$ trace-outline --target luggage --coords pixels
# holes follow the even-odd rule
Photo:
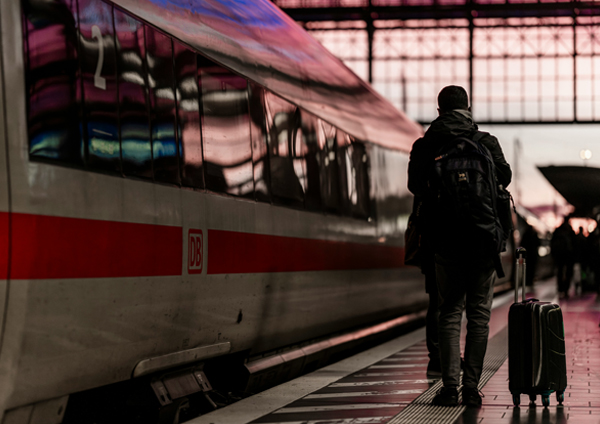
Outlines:
[[[555,391],[559,405],[564,401],[564,392],[567,386],[564,329],[561,309],[559,305],[548,302],[541,302],[536,299],[525,299],[525,249],[521,248],[516,250],[517,263],[515,273],[515,303],[510,307],[508,328],[509,334],[509,389],[512,394],[514,406],[520,405],[520,394],[528,394],[531,402],[535,402],[537,395],[541,395],[543,406],[549,406],[550,402],[549,397]],[[521,302],[518,301],[518,292],[520,284],[523,288]]]

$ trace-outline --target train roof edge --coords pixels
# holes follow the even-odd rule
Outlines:
[[[362,80],[276,6],[267,0],[111,0],[114,4],[173,36],[209,58],[252,80],[359,139],[396,150],[409,151],[415,139],[423,134],[421,126],[407,117]]]

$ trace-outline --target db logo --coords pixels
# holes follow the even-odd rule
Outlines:
[[[202,272],[203,256],[203,235],[201,230],[190,229],[188,233],[188,274],[198,274]]]

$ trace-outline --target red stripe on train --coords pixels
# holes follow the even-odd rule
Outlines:
[[[12,247],[10,279],[84,278],[137,277],[144,276],[165,276],[182,274],[182,227],[180,227],[83,219],[12,213]]]
[[[245,233],[209,229],[207,244],[208,265],[207,274],[288,272],[387,268],[395,268],[403,266],[404,249],[399,247],[319,240]]]
[[[12,213],[12,248],[11,279],[89,278],[105,278],[182,275],[183,229],[179,227]],[[388,246],[275,236],[208,229],[207,274],[289,272],[358,269],[395,268],[403,266],[403,248]],[[8,235],[9,213],[0,213],[0,278],[6,278],[8,271]]]
[[[7,279],[8,273],[8,258],[9,232],[9,214],[5,212],[0,212],[0,280]]]

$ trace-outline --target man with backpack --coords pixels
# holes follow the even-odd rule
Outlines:
[[[478,387],[487,346],[493,290],[496,273],[503,275],[499,257],[510,232],[509,194],[503,189],[511,182],[512,173],[495,136],[478,131],[472,119],[466,91],[460,86],[446,86],[438,95],[439,116],[422,137],[414,142],[411,152],[408,173],[408,188],[415,195],[423,199],[422,218],[425,223],[422,235],[433,248],[439,299],[439,342],[443,387],[433,399],[434,405],[451,406],[457,405],[461,366],[460,351],[460,333],[462,313],[465,307],[468,321],[464,361],[462,400],[464,405],[479,406],[482,402]]]

